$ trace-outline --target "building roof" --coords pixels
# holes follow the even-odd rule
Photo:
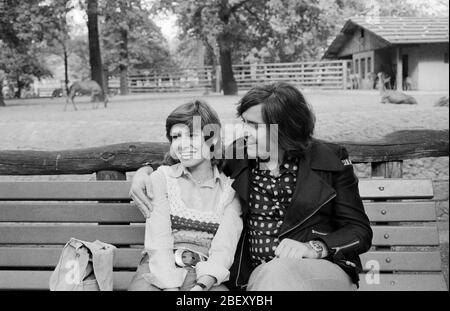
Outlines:
[[[435,43],[449,42],[449,17],[434,17],[430,18],[418,17],[353,17],[346,22],[341,31],[331,44],[325,54],[324,58],[332,57],[337,54],[344,43],[349,39],[356,28],[362,28],[378,37],[388,45],[400,44]]]

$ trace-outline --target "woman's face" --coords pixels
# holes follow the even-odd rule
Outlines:
[[[180,160],[184,167],[194,167],[206,160],[210,160],[211,159],[209,146],[205,142],[202,131],[198,129],[191,132],[188,126],[183,124],[177,124],[172,127],[170,134],[172,141],[170,147],[170,152],[172,156]]]

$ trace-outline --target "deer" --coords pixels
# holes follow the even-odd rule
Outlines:
[[[388,103],[393,104],[405,104],[416,105],[418,104],[415,98],[411,96],[401,92],[392,90],[387,91],[385,85],[386,82],[384,78],[384,73],[380,72],[376,75],[378,75],[379,82],[378,84],[380,92],[381,99],[381,103],[384,104]]]
[[[74,101],[75,96],[81,94],[91,94],[91,101],[93,105],[93,109],[98,109],[98,100],[103,96],[104,107],[107,108],[108,98],[106,94],[97,82],[93,80],[84,80],[82,81],[76,81],[70,86],[66,101],[66,103],[64,107],[64,111],[66,111],[67,105],[70,101],[73,105],[75,112],[77,109],[76,105]]]
[[[438,101],[433,105],[436,107],[449,107],[449,96],[447,95],[448,96],[444,96],[438,99]]]

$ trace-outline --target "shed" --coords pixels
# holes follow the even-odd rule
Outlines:
[[[426,90],[432,91],[437,90],[449,90],[449,17],[435,17],[431,18],[417,17],[375,17],[355,17],[348,20],[326,51],[323,58],[330,59],[349,59],[349,76],[357,81],[358,88],[370,89],[375,87],[376,76],[380,71],[391,77],[391,87],[399,89]]]

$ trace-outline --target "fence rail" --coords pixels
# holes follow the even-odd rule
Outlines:
[[[101,171],[115,171],[123,173],[137,170],[143,163],[150,162],[156,163],[162,160],[164,155],[168,150],[168,143],[145,143],[131,142],[126,143],[82,149],[56,151],[8,150],[0,151],[0,175],[51,175],[74,174],[89,174]],[[401,166],[402,160],[429,157],[440,157],[449,155],[449,130],[438,131],[432,130],[408,130],[395,132],[378,141],[364,142],[336,142],[346,147],[350,155],[350,159],[355,163],[372,163],[374,172],[394,171]],[[392,165],[388,168],[383,166],[387,161]]]
[[[291,83],[301,88],[340,89],[345,89],[348,83],[347,70],[347,61],[322,61],[318,62],[284,63],[250,64],[241,64],[233,65],[233,73],[239,89],[248,89],[257,84],[278,81],[283,81]],[[131,93],[182,91],[202,91],[211,90],[215,91],[220,89],[221,78],[220,67],[205,66],[200,68],[190,68],[173,70],[162,73],[155,73],[149,70],[144,74],[133,74],[128,76],[128,88]],[[120,89],[119,77],[110,77],[108,85],[109,89]]]

